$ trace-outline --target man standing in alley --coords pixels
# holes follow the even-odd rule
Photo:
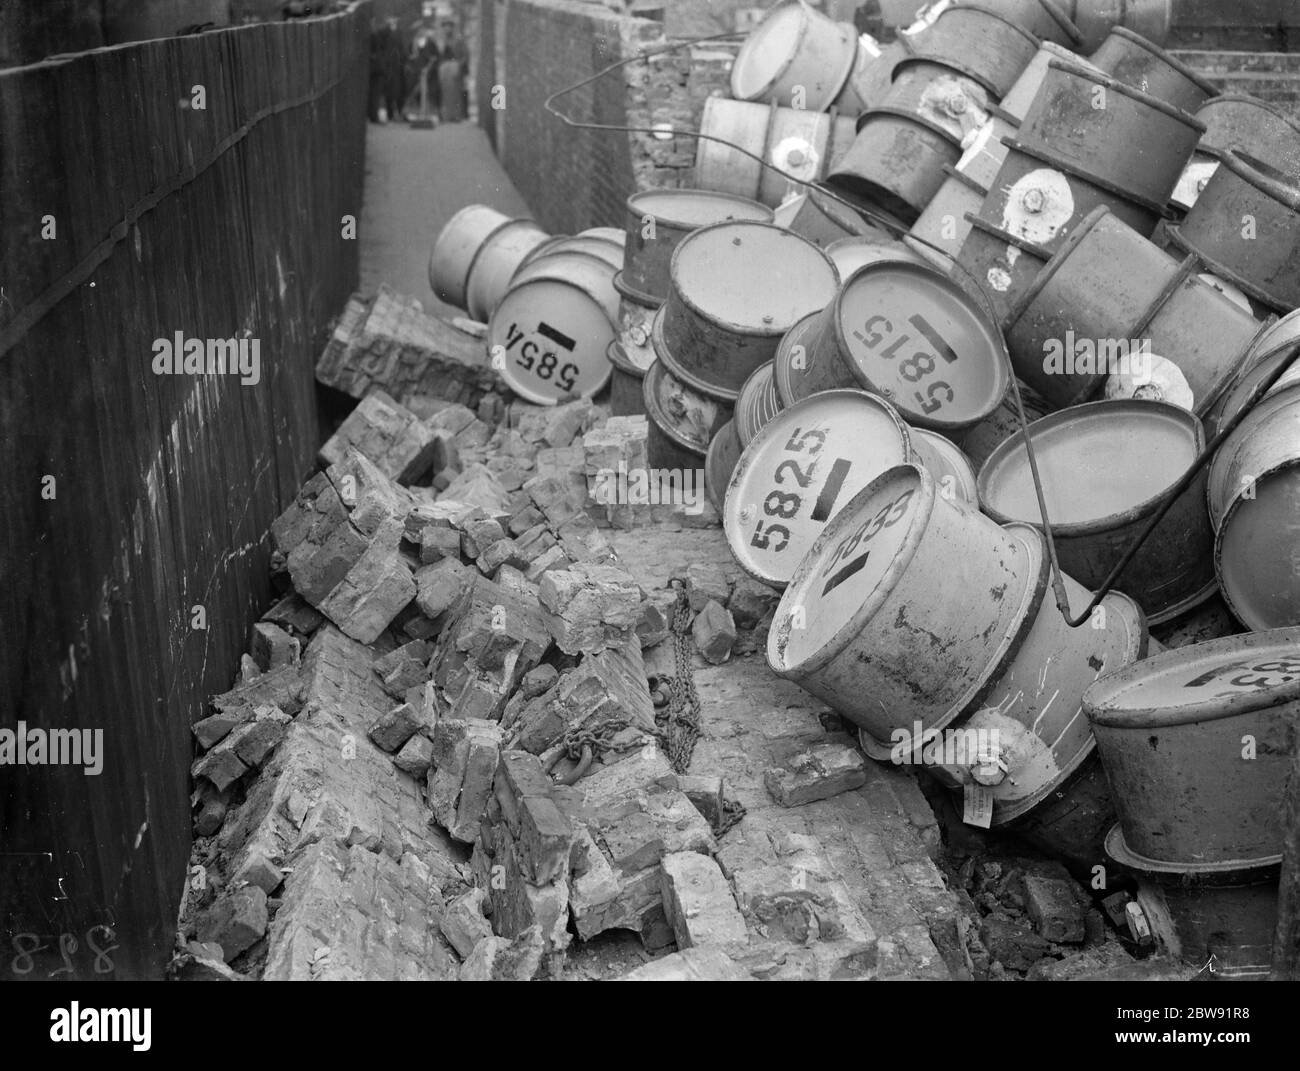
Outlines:
[[[397,29],[397,20],[389,17],[372,33],[370,52],[370,117],[372,121],[383,123],[399,116],[404,97],[402,44]]]
[[[466,119],[468,114],[469,51],[464,38],[460,35],[453,10],[448,6],[440,6],[433,38],[437,76],[440,117],[443,122],[460,122]]]

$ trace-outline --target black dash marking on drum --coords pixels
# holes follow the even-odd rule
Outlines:
[[[823,522],[830,517],[836,501],[842,489],[844,481],[851,466],[851,461],[840,457],[834,462],[817,500],[812,516],[812,521]]]
[[[823,598],[843,582],[858,572],[865,566],[870,552],[868,551],[842,568],[829,579],[823,588],[822,594]]]
[[[538,332],[559,346],[570,352],[574,351],[576,345],[575,341],[556,329],[543,322],[539,322]]]
[[[944,360],[949,363],[957,362],[958,355],[922,315],[917,314],[910,317],[909,321],[916,330],[921,333]]]

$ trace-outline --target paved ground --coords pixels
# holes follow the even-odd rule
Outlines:
[[[867,761],[867,784],[829,799],[790,808],[778,806],[763,783],[764,769],[785,764],[795,754],[830,738],[839,721],[819,700],[771,672],[761,651],[736,657],[721,666],[709,666],[696,656],[696,675],[703,729],[690,769],[691,774],[722,776],[747,809],[747,817],[720,840],[719,857],[727,871],[752,871],[778,863],[780,838],[792,834],[813,840],[837,877],[844,882],[860,914],[878,940],[878,979],[969,978],[959,934],[966,924],[957,896],[947,887],[933,860],[941,848],[936,819],[912,775]],[[733,583],[741,574],[718,528],[676,532],[653,528],[611,533],[622,564],[645,588],[660,587],[692,563],[720,565]],[[650,664],[657,648],[646,654]]]
[[[421,300],[427,312],[460,314],[439,302],[430,291],[427,271],[430,254],[439,230],[454,213],[469,204],[486,203],[512,216],[531,214],[499,164],[483,131],[468,123],[445,125],[433,130],[414,129],[400,122],[381,126],[371,123],[368,128],[365,192],[361,229],[361,290],[373,294],[381,283]]]

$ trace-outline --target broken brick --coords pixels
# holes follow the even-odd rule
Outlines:
[[[707,662],[716,665],[726,662],[730,657],[736,641],[736,626],[729,611],[717,601],[710,600],[697,615],[692,625],[692,635],[696,648]]]
[[[301,642],[277,625],[266,622],[256,622],[253,627],[250,642],[250,653],[261,670],[265,671],[297,664],[301,653]]]
[[[694,852],[682,852],[665,855],[661,860],[662,876],[661,880],[664,908],[680,949],[701,946],[743,943],[747,936],[746,926],[728,883],[717,863],[710,857]]]
[[[382,750],[391,753],[397,752],[421,727],[420,711],[407,703],[402,703],[383,714],[368,730],[368,736],[373,743]]]
[[[229,963],[259,940],[266,932],[268,921],[266,893],[258,886],[245,886],[216,901],[201,918],[198,927],[198,940],[204,943],[213,942],[220,945],[225,962]]]
[[[473,888],[450,902],[445,909],[440,924],[440,930],[462,959],[468,958],[480,941],[492,936],[492,931],[483,909],[487,894],[481,888]]]
[[[826,742],[817,744],[811,748],[792,757],[785,766],[769,768],[764,773],[764,782],[773,798],[782,806],[791,807],[830,798],[841,793],[859,788],[867,782],[864,758],[857,749],[840,743]]]
[[[1083,943],[1085,936],[1085,913],[1071,882],[1027,873],[1024,877],[1024,890],[1026,910],[1037,932],[1047,940],[1056,943]]]

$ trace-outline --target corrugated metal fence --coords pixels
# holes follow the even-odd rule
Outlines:
[[[252,620],[269,601],[267,527],[307,474],[318,441],[312,367],[326,324],[356,284],[358,255],[343,218],[361,212],[370,5],[362,3],[340,15],[108,48],[0,73],[0,634],[0,760],[0,857],[0,977],[156,977],[169,951],[189,853],[190,729],[211,694],[229,688]],[[156,339],[246,340],[259,345],[259,382],[244,384],[236,374],[155,374]],[[18,723],[31,730],[102,730],[102,772],[66,765],[15,764]]]

